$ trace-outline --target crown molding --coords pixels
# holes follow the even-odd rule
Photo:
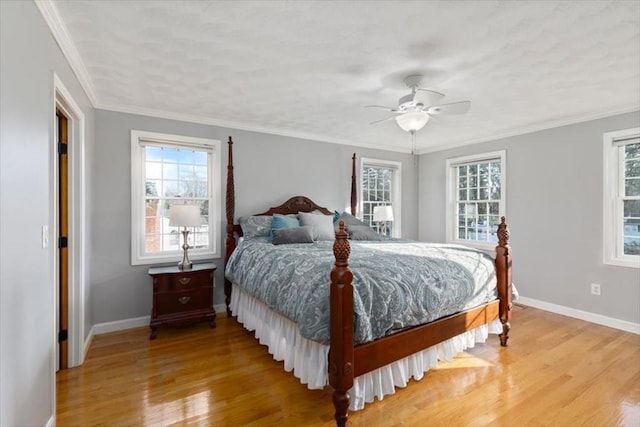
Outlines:
[[[91,78],[81,57],[75,45],[72,40],[66,27],[60,16],[57,8],[55,4],[52,0],[35,0],[35,3],[43,17],[62,52],[79,81],[82,87],[94,108],[98,103],[93,84]]]
[[[434,152],[443,151],[468,145],[470,145],[502,139],[551,129],[585,122],[614,116],[627,113],[640,112],[640,105],[629,105],[613,111],[581,115],[559,120],[552,121],[537,125],[520,127],[486,137],[478,138],[470,140],[454,142],[436,146],[423,148],[418,150],[418,155]]]
[[[233,121],[222,120],[205,117],[151,109],[132,106],[99,104],[94,108],[115,112],[140,115],[144,116],[201,124],[227,128],[231,129],[262,133],[302,139],[344,145],[395,152],[410,153],[410,147],[403,149],[397,146],[373,144],[337,138],[332,138],[324,135],[302,132],[294,130],[259,126]]]

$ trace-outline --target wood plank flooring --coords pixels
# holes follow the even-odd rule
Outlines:
[[[420,382],[412,381],[409,386],[349,416],[349,426],[640,426],[640,336],[535,309],[515,306],[509,348],[500,348],[497,336],[491,335],[488,342],[458,355],[454,360],[428,372]],[[330,388],[320,391],[307,390],[291,373],[284,373],[281,362],[275,362],[255,338],[233,319],[221,315],[214,330],[205,323],[184,329],[161,329],[156,340],[150,342],[148,327],[95,336],[84,366],[59,372],[57,378],[57,426],[334,426]]]

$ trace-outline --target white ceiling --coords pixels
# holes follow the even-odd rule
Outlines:
[[[280,1],[36,1],[95,107],[265,132],[408,152],[411,148],[411,138],[393,120],[370,126],[370,122],[388,116],[384,111],[363,108],[370,104],[397,106],[397,99],[409,92],[401,80],[410,73],[424,73],[423,87],[447,94],[443,102],[471,100],[471,110],[463,116],[436,116],[416,135],[419,153],[472,143],[640,109],[640,1]]]

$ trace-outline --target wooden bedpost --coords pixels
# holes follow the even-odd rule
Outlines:
[[[226,198],[226,218],[227,222],[226,231],[226,242],[225,267],[235,247],[236,243],[234,236],[234,225],[235,197],[234,178],[233,155],[233,144],[232,137],[229,135],[228,144],[228,156],[227,175]],[[228,317],[231,317],[230,302],[232,287],[231,282],[225,278],[224,283],[225,302]]]
[[[350,397],[347,391],[353,386],[354,376],[353,362],[354,358],[353,335],[353,288],[352,283],[353,275],[348,266],[348,259],[350,252],[350,247],[344,221],[340,221],[333,248],[335,260],[335,265],[331,272],[330,299],[330,335],[329,368],[329,382],[334,390],[333,397],[336,425],[342,427],[346,426]]]
[[[503,216],[499,225],[497,233],[498,237],[498,245],[496,248],[496,257],[495,261],[496,267],[497,286],[499,299],[499,317],[504,331],[500,335],[500,341],[502,346],[507,346],[508,336],[510,328],[510,323],[512,303],[512,260],[511,249],[508,241],[509,237],[509,232],[505,217]]]
[[[357,213],[357,197],[356,162],[356,154],[354,153],[352,157],[352,166],[351,189],[350,201],[351,209],[351,214],[356,217]]]

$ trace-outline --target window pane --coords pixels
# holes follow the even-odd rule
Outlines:
[[[625,160],[634,159],[640,159],[640,143],[636,143],[634,144],[629,144],[625,145],[625,149],[624,156]]]
[[[163,171],[162,175],[163,179],[170,179],[174,180],[178,179],[178,172],[177,174],[178,169],[176,164],[166,164],[166,162],[163,166]]]
[[[466,232],[465,228],[458,228],[458,238],[461,239],[466,239],[468,238]]]
[[[192,150],[178,150],[178,159],[180,163],[194,163],[194,151]]]
[[[147,146],[146,148],[145,146],[145,160],[148,161],[161,161],[162,159],[162,148],[158,147],[151,146]]]
[[[180,195],[178,192],[178,181],[164,181],[163,190],[163,195],[166,197],[176,197]]]
[[[625,195],[628,196],[640,196],[640,178],[634,178],[632,179],[626,179],[625,182]]]
[[[179,176],[181,180],[193,180],[195,177],[194,167],[191,165],[187,165],[181,164],[179,167]]]
[[[627,255],[640,255],[640,237],[629,237],[625,236],[624,241],[624,254]]]
[[[161,182],[162,181],[146,181],[145,186],[145,195],[148,196],[158,196],[160,192]]]
[[[151,162],[147,161],[145,166],[145,173],[146,179],[161,179],[162,177],[162,163],[156,162]]]
[[[198,165],[204,165],[208,164],[208,156],[206,152],[200,151],[196,151],[194,154],[194,163]]]
[[[625,220],[627,219],[640,220],[640,200],[624,200],[624,214]]]
[[[162,160],[166,163],[177,163],[178,159],[178,154],[179,150],[178,149],[166,148],[162,148],[163,156]]]

